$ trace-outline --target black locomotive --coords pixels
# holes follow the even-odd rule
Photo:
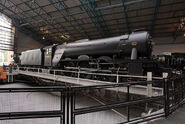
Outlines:
[[[119,70],[125,71],[129,74],[143,75],[145,66],[143,64],[143,60],[149,60],[151,56],[152,49],[151,38],[148,32],[144,31],[137,31],[139,32],[134,32],[130,34],[123,35],[115,37],[95,40],[81,40],[66,44],[60,45],[55,45],[49,46],[39,49],[30,50],[22,52],[20,58],[21,66],[40,66],[50,68],[59,68],[72,67],[95,68],[102,69],[102,68],[110,70],[110,68],[115,70],[119,68]]]
[[[168,66],[172,69],[173,72],[181,72],[181,70],[184,74],[185,70],[185,53],[168,53],[170,52],[159,55],[156,57],[157,61],[158,61]]]

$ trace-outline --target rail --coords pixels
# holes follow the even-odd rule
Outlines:
[[[35,68],[22,67],[18,68],[14,68],[13,70],[13,73],[26,75],[29,76],[37,77],[37,78],[50,80],[58,83],[61,82],[65,82],[65,84],[70,84],[86,86],[91,85],[96,85],[105,84],[118,83],[132,81],[133,79],[138,81],[142,80],[160,80],[164,78],[160,77],[152,77],[152,75],[149,71],[147,74],[147,76],[141,76],[125,75],[119,74],[119,71],[117,71],[117,74],[103,73],[94,73],[85,71],[81,68],[80,68],[77,70],[69,70],[53,69]],[[163,93],[163,89],[157,86],[147,85],[136,85],[130,89],[132,94],[144,95],[157,94],[161,94]],[[128,92],[126,91],[127,89],[126,88],[122,88],[118,91],[123,92]]]
[[[14,68],[14,70],[18,72],[20,70],[29,72],[30,71],[40,73],[53,74],[54,76],[54,77],[58,75],[63,75],[63,73],[67,73],[76,74],[72,76],[79,78],[82,76],[80,75],[86,75],[101,76],[112,77],[116,78],[116,82],[118,83],[120,82],[119,79],[120,77],[129,78],[140,78],[147,79],[147,76],[141,76],[131,75],[127,75],[119,74],[119,70],[118,69],[117,74],[100,73],[96,72],[98,73],[94,73],[86,71],[82,71],[81,68],[79,68],[75,71],[70,70],[54,69],[48,69],[38,68],[22,67],[17,67],[19,68]],[[160,80],[164,78],[162,77],[152,77],[152,79],[156,80]]]

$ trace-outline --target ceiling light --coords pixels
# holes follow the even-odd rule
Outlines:
[[[43,33],[48,34],[50,32],[47,30]]]
[[[65,38],[65,36],[63,35],[61,35],[61,38]]]
[[[44,40],[45,38],[43,35],[42,39]]]
[[[70,37],[70,36],[66,34],[65,37],[69,39]]]
[[[61,38],[65,39],[69,39],[71,37],[69,35],[65,34],[60,36],[62,37]]]

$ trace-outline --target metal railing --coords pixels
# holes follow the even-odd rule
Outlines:
[[[97,106],[82,108],[77,108],[76,110],[75,106],[72,105],[71,111],[72,110],[70,117],[71,115],[71,124],[74,124],[75,122],[75,116],[83,114],[85,114],[89,113],[102,111],[115,109],[118,108],[126,107],[127,109],[127,116],[126,114],[127,119],[123,122],[119,124],[128,123],[136,123],[145,122],[146,120],[150,120],[157,117],[161,117],[165,116],[165,115],[164,111],[160,112],[160,113],[148,115],[143,117],[131,118],[130,111],[130,107],[134,105],[145,104],[150,102],[154,102],[159,101],[163,102],[165,97],[164,95],[153,96],[149,97],[142,98],[131,100],[130,97],[130,87],[134,86],[135,85],[139,85],[143,84],[147,85],[148,84],[159,83],[159,81],[141,81],[139,82],[129,82],[114,84],[97,86],[93,86],[89,87],[90,86],[84,87],[75,87],[71,89],[73,90],[71,93],[72,98],[71,103],[75,105],[75,103],[72,103],[75,101],[74,96],[75,92],[79,90],[81,91],[84,89],[90,88],[97,89],[109,88],[122,87],[127,87],[127,97],[126,101],[122,101],[110,104],[106,104]],[[162,79],[160,83],[165,83]]]
[[[43,87],[21,88],[0,88],[0,93],[26,92],[61,92],[61,110],[55,111],[46,111],[24,112],[18,112],[0,113],[0,120],[14,119],[31,118],[40,118],[57,117],[61,117],[61,124],[75,124],[75,117],[78,115],[109,110],[125,107],[127,108],[127,120],[120,124],[127,123],[138,123],[162,117],[166,117],[174,111],[180,106],[184,103],[185,93],[185,76],[181,75],[173,75],[173,77],[167,77],[167,75],[163,75],[163,78],[160,78],[161,80],[136,81],[134,82],[124,82],[122,83],[118,81],[118,83],[112,83],[103,85],[83,86],[73,86],[63,87],[59,86],[47,87]],[[76,100],[76,94],[85,90],[107,89],[112,88],[120,88],[125,86],[127,89],[127,99],[124,101],[120,101],[115,103],[105,104],[101,105],[82,108],[75,108]],[[132,118],[130,115],[130,107],[133,105],[147,104],[151,102],[155,102],[158,101],[162,106],[162,111],[158,113],[149,115],[142,117],[138,117]],[[136,85],[150,85],[159,84],[163,89],[163,94],[157,95],[148,95],[143,98],[137,99],[131,99],[130,88]],[[57,71],[64,72],[73,72],[78,74],[82,74],[78,71],[60,70],[50,69],[49,74],[56,74]],[[27,71],[31,70],[39,74],[42,70],[37,68],[24,68],[28,70]],[[105,75],[117,76],[116,74],[107,74]],[[141,78],[149,78],[144,76]],[[120,77],[124,75],[119,75]]]
[[[116,79],[115,82],[117,83],[121,82],[118,80],[121,78],[134,78],[147,79],[147,76],[141,76],[131,75],[127,75],[119,74],[119,69],[116,74],[102,73],[97,72],[95,73],[81,70],[81,68],[79,68],[75,70],[70,70],[54,69],[48,69],[38,68],[22,67],[17,67],[19,68],[14,68],[15,73],[17,70],[17,72],[21,70],[23,71],[30,72],[34,72],[39,74],[40,73],[51,74],[55,77],[58,76],[62,75],[60,76],[65,75],[62,73],[66,73],[73,74],[74,77],[78,78],[82,78],[82,75],[88,75],[99,76],[112,77]],[[164,78],[162,77],[154,77],[153,75],[152,79],[156,80],[160,80]]]
[[[95,112],[97,112],[119,108],[126,107],[127,113],[127,120],[121,123],[137,123],[142,122],[156,118],[165,116],[167,107],[165,107],[168,99],[165,99],[167,94],[165,93],[162,95],[147,97],[135,99],[130,99],[130,87],[135,86],[133,85],[143,84],[148,85],[146,84],[160,83],[164,84],[165,87],[166,85],[166,81],[162,80],[160,82],[158,81],[145,81],[133,82],[115,83],[102,85],[84,86],[60,87],[62,86],[44,87],[20,88],[0,88],[0,93],[5,93],[26,92],[60,92],[61,94],[61,110],[53,111],[48,111],[22,112],[18,112],[0,113],[0,120],[16,119],[37,118],[45,118],[60,117],[61,119],[61,124],[75,124],[75,117],[78,115],[90,113]],[[120,88],[122,87],[127,87],[127,99],[124,101],[115,102],[115,103],[106,104],[95,106],[81,108],[77,108],[75,107],[76,101],[76,94],[80,93],[84,90],[91,90],[113,88]],[[155,102],[158,101],[162,103],[164,107],[165,111],[163,111],[159,113],[142,117],[132,118],[131,119],[130,112],[130,108],[132,105],[136,105],[145,104],[151,102]],[[163,90],[166,91],[168,90]]]
[[[167,109],[168,110],[167,114],[171,114],[173,112],[178,108],[184,104],[185,100],[185,75],[177,75],[173,77],[166,81],[168,82],[166,86],[166,90],[167,98],[166,98],[168,102]]]
[[[6,112],[0,113],[0,120],[7,120],[18,119],[22,119],[39,118],[49,118],[60,117],[62,121],[65,115],[65,112],[64,114],[62,106],[64,106],[64,104],[62,101],[61,103],[61,107],[60,110],[43,111],[32,111],[16,112]],[[31,88],[0,88],[0,93],[15,93],[32,92],[60,92],[61,94],[61,102],[64,98],[63,91],[66,89],[63,87],[33,87]]]
[[[117,71],[117,74],[107,73],[95,73],[86,71],[82,71],[79,67],[77,70],[70,70],[52,69],[35,68],[25,67],[22,67],[14,69],[14,72],[31,76],[34,76],[42,78],[50,79],[50,80],[63,82],[67,80],[67,83],[70,83],[80,85],[89,85],[108,84],[113,83],[128,82],[133,80],[134,78],[134,81],[147,80],[147,81],[156,80],[160,80],[164,78],[162,77],[156,77],[152,76],[152,73],[150,72],[147,73],[147,76],[141,76],[127,75],[119,74],[119,71]],[[163,91],[163,89],[155,85],[136,85],[132,88],[134,89],[138,90],[136,91],[142,90],[145,92],[141,92],[141,94],[146,95],[146,94],[151,95],[152,90],[157,92],[154,93],[159,93],[160,95]],[[130,91],[134,92],[133,90]],[[143,90],[146,90],[146,93],[145,91]]]

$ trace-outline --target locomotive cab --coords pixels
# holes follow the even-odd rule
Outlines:
[[[44,58],[44,66],[50,67],[53,66],[52,60],[53,60],[54,53],[56,48],[56,45],[50,45],[52,46],[48,46],[43,48]]]

